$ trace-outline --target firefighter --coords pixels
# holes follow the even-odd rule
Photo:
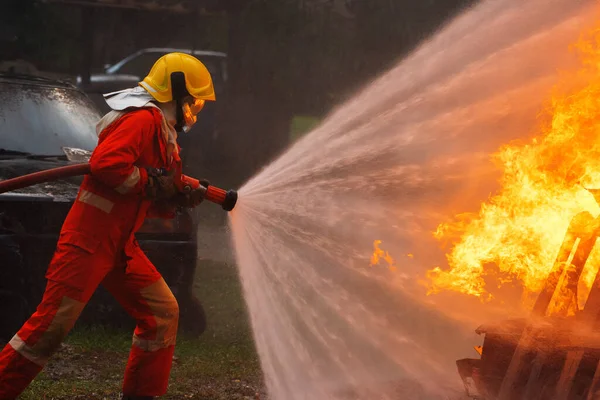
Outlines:
[[[148,215],[172,218],[177,207],[195,207],[202,202],[205,191],[200,189],[185,193],[179,192],[177,183],[181,173],[180,149],[177,143],[178,132],[185,132],[193,125],[205,101],[216,101],[210,72],[198,59],[184,53],[169,53],[158,59],[149,73],[137,87],[105,95],[107,102],[112,109],[97,124],[98,144],[90,159],[91,173],[85,176],[75,201],[63,225],[55,252],[46,273],[47,285],[42,300],[37,309],[0,353],[0,400],[15,399],[38,374],[72,328],[87,302],[101,283],[110,292],[137,322],[124,376],[122,399],[151,399],[166,393],[177,335],[179,311],[177,301],[162,277],[140,248],[134,235]]]

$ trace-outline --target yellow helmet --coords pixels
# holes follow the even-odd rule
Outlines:
[[[163,103],[175,100],[179,100],[189,95],[199,100],[215,101],[216,99],[211,75],[205,65],[199,60],[191,55],[177,52],[173,52],[160,57],[155,63],[148,74],[139,85],[145,89],[151,96],[159,102]]]

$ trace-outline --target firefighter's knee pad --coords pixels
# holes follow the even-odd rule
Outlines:
[[[48,360],[57,350],[68,333],[73,327],[85,304],[66,296],[61,297],[61,292],[55,287],[51,286],[47,291],[45,300],[38,307],[38,311],[29,319],[18,333],[11,339],[10,344],[14,350],[31,361],[43,367]]]
[[[151,316],[154,321],[154,328],[156,331],[154,335],[155,339],[150,344],[138,343],[141,347],[164,348],[175,344],[178,329],[179,317],[179,306],[175,297],[163,279],[160,280],[146,288],[142,292],[142,294],[148,304],[151,311]]]

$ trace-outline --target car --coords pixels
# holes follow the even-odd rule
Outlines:
[[[206,174],[209,165],[214,165],[218,163],[214,150],[218,134],[217,115],[219,107],[225,104],[226,84],[228,80],[226,53],[213,51],[176,48],[142,48],[112,65],[105,65],[102,73],[91,74],[89,83],[85,83],[80,75],[75,78],[75,84],[91,98],[102,113],[111,111],[104,99],[103,94],[134,87],[148,74],[156,60],[167,53],[180,52],[193,55],[204,63],[211,74],[218,102],[207,102],[198,121],[187,134],[180,137],[179,142],[183,149],[183,169],[193,176]]]
[[[39,171],[87,161],[97,143],[95,125],[102,115],[87,95],[73,84],[41,75],[22,74],[23,73],[0,71],[0,179],[4,180]],[[0,194],[0,256],[4,260],[0,274],[0,338],[9,339],[34,311],[40,301],[46,284],[45,273],[54,251],[63,222],[76,196],[82,176],[32,186]],[[162,274],[179,302],[181,330],[197,335],[203,334],[206,326],[206,317],[201,303],[193,293],[193,288],[197,259],[196,229],[189,210],[178,211],[175,219],[158,219],[148,218],[136,236],[141,247]],[[104,324],[121,327],[133,327],[135,323],[105,289],[100,287],[89,302],[77,324]]]

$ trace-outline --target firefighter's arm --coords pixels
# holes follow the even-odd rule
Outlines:
[[[91,174],[97,179],[122,194],[137,193],[143,193],[148,181],[148,172],[143,168],[138,168],[135,164],[144,148],[153,140],[154,130],[154,115],[145,109],[125,114],[117,123],[119,124],[95,149],[90,159]]]

